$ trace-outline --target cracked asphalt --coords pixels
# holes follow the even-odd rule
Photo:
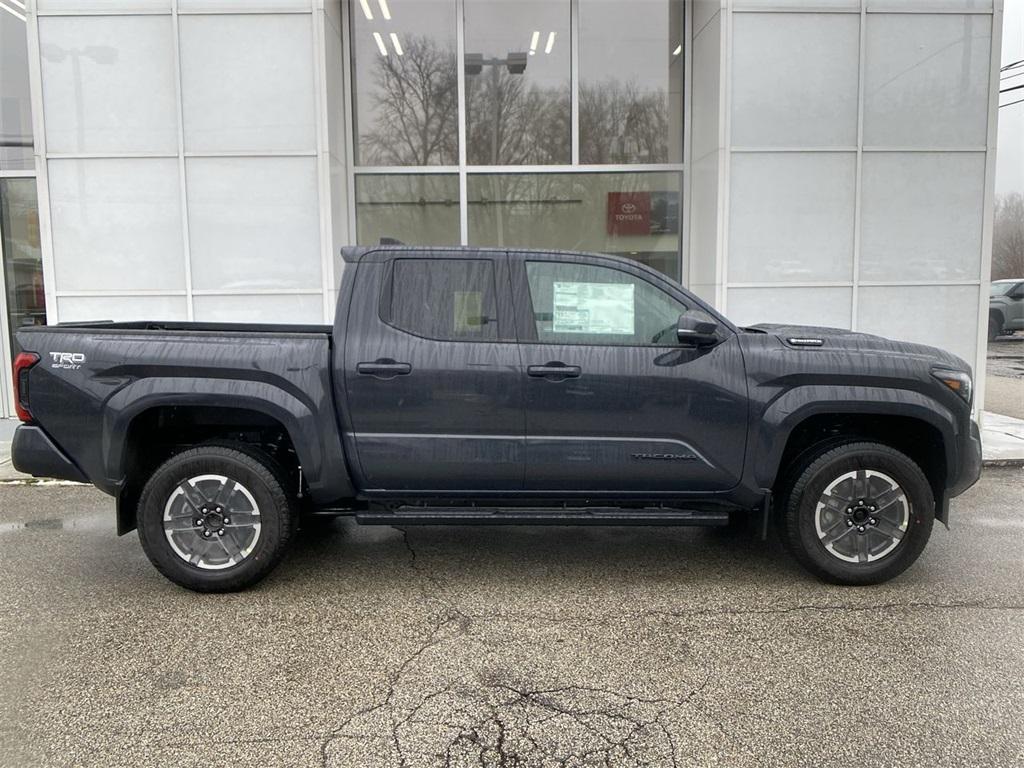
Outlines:
[[[870,589],[826,586],[805,575],[773,541],[688,528],[361,527],[346,521],[302,532],[295,550],[274,574],[253,591],[234,595],[195,595],[165,582],[144,558],[135,535],[114,536],[112,500],[87,487],[0,485],[0,764],[15,766],[251,765],[256,766],[811,766],[1008,766],[1024,764],[1024,468],[996,468],[953,505],[953,529],[937,528],[920,562],[895,582]]]

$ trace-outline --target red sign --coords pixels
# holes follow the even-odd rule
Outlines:
[[[646,235],[650,233],[651,196],[650,192],[609,192],[607,199],[607,234],[612,235]]]

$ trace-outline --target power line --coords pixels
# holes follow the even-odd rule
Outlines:
[[[1024,98],[1015,101],[1000,105],[999,106],[1000,110],[1002,108],[1011,106],[1024,102]]]
[[[1002,89],[998,92],[1003,93],[1021,89],[1024,89],[1024,84],[1020,84]]]

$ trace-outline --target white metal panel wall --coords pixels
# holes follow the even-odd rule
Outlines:
[[[45,159],[40,185],[48,312],[52,321],[105,318],[320,322],[332,316],[333,247],[340,234],[332,231],[324,29],[331,26],[321,0],[39,0],[30,17],[34,96],[42,108],[36,120],[36,140]],[[340,30],[331,55],[340,59]]]
[[[722,79],[722,97],[728,106],[722,218],[726,221],[719,268],[725,282],[720,306],[738,323],[765,321],[833,324],[947,348],[983,371],[984,355],[982,314],[990,264],[990,221],[994,180],[995,92],[1002,4],[976,0],[836,0],[805,5],[769,0],[732,0],[726,22],[727,76]]]
[[[720,217],[722,186],[721,179],[723,160],[723,104],[722,100],[723,16],[717,2],[698,0],[693,7],[693,21],[690,45],[692,66],[691,171],[689,197],[690,224],[689,229],[689,252],[687,281],[689,288],[707,301],[715,304],[721,301],[722,278],[720,268]]]

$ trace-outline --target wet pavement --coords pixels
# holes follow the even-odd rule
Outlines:
[[[987,349],[987,372],[989,376],[1024,379],[1024,333],[1018,333],[1011,336],[998,337],[995,341],[989,342]]]
[[[164,581],[145,560],[135,535],[114,537],[112,501],[87,487],[0,485],[0,765],[500,766],[1019,765],[1024,761],[1024,662],[1024,468],[987,469],[981,484],[953,503],[953,531],[938,526],[919,564],[891,584],[860,589],[826,586],[807,576],[772,542],[695,529],[499,527],[362,528],[345,521],[302,533],[294,552],[270,578],[251,592],[224,596],[190,594]]]

